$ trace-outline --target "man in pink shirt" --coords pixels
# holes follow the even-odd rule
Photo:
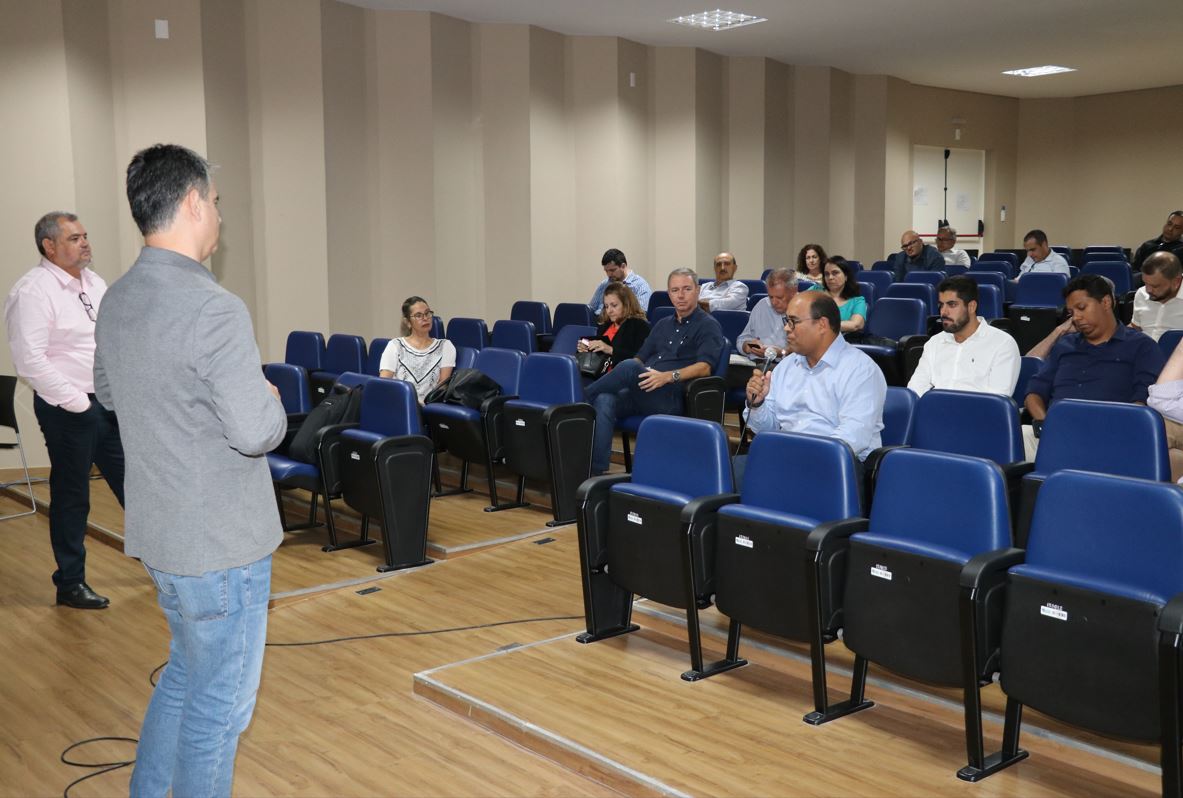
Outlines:
[[[116,417],[95,400],[93,369],[95,346],[95,319],[107,284],[89,267],[92,257],[86,230],[73,213],[52,212],[39,219],[34,230],[41,261],[18,280],[6,299],[5,319],[15,370],[34,390],[34,411],[44,435],[50,460],[50,538],[58,570],[53,574],[58,604],[83,609],[105,609],[110,600],[95,593],[85,582],[85,539],[89,509],[89,477],[92,465],[97,465],[121,505],[123,501],[124,458]]]

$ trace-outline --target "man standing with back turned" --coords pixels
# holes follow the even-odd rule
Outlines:
[[[143,721],[131,785],[131,796],[230,796],[238,738],[252,716],[262,665],[270,588],[271,554],[283,539],[265,454],[282,440],[287,420],[276,390],[264,380],[249,315],[241,299],[220,287],[202,264],[217,248],[221,220],[208,162],[194,153],[176,145],[155,145],[136,154],[127,169],[127,193],[133,217],[146,242],[134,266],[107,292],[96,327],[95,388],[99,401],[118,415],[127,459],[125,553],[142,561],[154,583],[172,635],[168,660]]]

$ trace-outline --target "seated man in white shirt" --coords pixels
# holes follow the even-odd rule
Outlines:
[[[1170,252],[1160,250],[1145,259],[1142,266],[1143,284],[1135,293],[1133,315],[1130,327],[1140,330],[1156,341],[1169,329],[1183,329],[1183,297],[1178,296],[1180,287],[1183,282],[1183,266],[1178,256]]]
[[[770,349],[776,350],[775,357],[784,356],[786,347],[786,338],[783,319],[789,303],[798,292],[797,274],[794,270],[781,267],[772,270],[765,280],[767,297],[759,301],[752,309],[747,325],[737,338],[736,347],[740,353],[753,358],[766,358]]]
[[[1028,254],[1019,269],[1020,276],[1029,273],[1059,273],[1071,278],[1071,273],[1069,265],[1063,256],[1051,250],[1046,233],[1038,228],[1027,233],[1024,239],[1024,248]]]
[[[955,247],[957,240],[957,231],[950,226],[941,226],[938,231],[936,238],[936,246],[938,251],[944,259],[946,265],[956,265],[963,266],[968,269],[971,265],[971,259],[966,251]]]
[[[925,344],[920,362],[907,387],[919,396],[934,388],[971,391],[1011,396],[1016,386],[1020,368],[1020,355],[1015,339],[1005,331],[993,327],[977,316],[978,284],[968,277],[954,276],[941,282],[938,287],[938,303],[943,331],[929,339]]]
[[[714,258],[714,268],[716,279],[701,286],[698,305],[705,311],[726,310],[747,310],[748,287],[743,283],[732,279],[737,269],[737,261],[731,253],[723,252]]]

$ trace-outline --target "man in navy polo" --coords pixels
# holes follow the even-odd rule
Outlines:
[[[717,321],[698,306],[699,286],[697,274],[690,268],[678,268],[670,272],[667,282],[669,297],[676,315],[657,321],[635,359],[625,360],[586,389],[586,399],[596,410],[591,469],[593,476],[607,471],[616,421],[620,417],[633,415],[680,414],[683,409],[683,382],[711,374],[723,348],[724,337]]]
[[[1155,341],[1144,334],[1119,323],[1114,312],[1113,285],[1106,277],[1093,274],[1082,274],[1070,281],[1064,289],[1066,304],[1071,313],[1075,333],[1064,334],[1051,349],[1043,366],[1028,382],[1025,406],[1032,416],[1033,424],[1023,428],[1027,459],[1034,459],[1038,438],[1049,407],[1057,401],[1069,398],[1137,403],[1146,403],[1150,386],[1155,382],[1166,361]]]

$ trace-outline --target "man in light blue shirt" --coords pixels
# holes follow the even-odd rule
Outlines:
[[[870,357],[845,341],[840,334],[839,310],[830,295],[818,292],[801,292],[789,303],[785,326],[788,343],[793,352],[768,375],[756,370],[747,387],[748,407],[745,414],[749,427],[755,432],[774,430],[805,433],[837,438],[849,444],[860,463],[881,443],[886,385],[882,372]]]
[[[1051,249],[1045,231],[1036,229],[1029,232],[1024,238],[1024,247],[1028,255],[1021,265],[1019,270],[1020,276],[1029,273],[1059,273],[1071,278],[1069,265],[1064,257]]]
[[[604,292],[609,282],[622,282],[630,288],[636,296],[641,309],[647,311],[652,291],[645,279],[631,270],[623,252],[614,248],[606,251],[602,258],[602,264],[606,277],[597,287],[587,307],[598,317],[602,313]]]
[[[789,303],[797,293],[797,276],[794,270],[782,267],[771,271],[765,281],[768,296],[756,303],[751,312],[747,324],[736,340],[736,347],[740,353],[752,358],[764,358],[769,348],[777,350],[776,357],[783,355],[786,345],[784,318]]]

